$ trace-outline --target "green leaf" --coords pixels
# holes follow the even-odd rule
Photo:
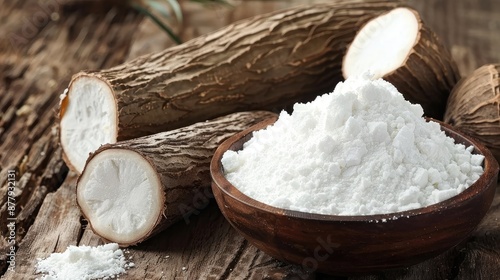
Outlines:
[[[178,1],[176,0],[167,0],[170,4],[179,22],[182,22],[183,20],[183,16],[182,9]]]
[[[217,4],[221,4],[225,5],[232,6],[230,3],[225,0],[192,0],[190,1],[195,2],[203,4],[211,4],[209,3]]]
[[[136,3],[132,2],[131,5],[134,9],[148,17],[155,23],[163,30],[165,31],[172,40],[178,44],[182,44],[182,40],[171,30],[169,26],[162,21],[147,9],[147,8],[140,5]]]

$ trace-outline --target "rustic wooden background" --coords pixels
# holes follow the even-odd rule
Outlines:
[[[59,95],[68,84],[71,75],[82,69],[106,68],[149,52],[160,50],[173,44],[168,37],[152,23],[128,8],[114,6],[106,1],[92,0],[28,0],[24,1],[0,0],[0,233],[0,274],[6,279],[35,279],[35,259],[46,257],[51,253],[64,251],[68,245],[97,245],[103,243],[85,225],[75,204],[75,175],[69,172],[61,159],[61,150],[57,142],[57,114]],[[204,210],[140,245],[129,249],[128,254],[137,265],[120,279],[342,279],[314,273],[305,274],[300,268],[275,261],[249,244],[232,229],[220,214],[214,202]],[[500,61],[500,0],[405,0],[420,12],[424,20],[443,40],[450,49],[463,76],[484,64]],[[500,194],[498,193],[487,216],[471,237],[455,248],[429,261],[404,269],[348,279],[500,279]],[[184,24],[172,24],[184,40],[212,31],[238,19],[303,3],[323,2],[319,0],[264,1],[234,1],[232,7],[216,5],[205,6],[182,0],[185,11]],[[17,228],[16,237],[19,247],[17,252],[15,272],[6,272],[7,231],[7,175],[10,169],[16,171]]]

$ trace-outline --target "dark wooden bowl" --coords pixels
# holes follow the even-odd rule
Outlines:
[[[300,265],[309,270],[315,270],[329,274],[344,275],[365,273],[408,266],[415,264],[444,252],[462,241],[474,230],[486,213],[492,202],[495,191],[498,173],[498,164],[490,153],[482,144],[455,131],[449,126],[441,123],[442,130],[457,142],[474,147],[474,153],[479,153],[485,156],[484,166],[485,172],[477,181],[462,193],[445,201],[423,208],[390,214],[362,216],[337,216],[306,213],[276,208],[249,198],[228,182],[224,176],[221,158],[225,151],[242,149],[243,144],[251,138],[253,131],[259,130],[273,123],[275,118],[263,122],[226,140],[216,151],[211,163],[212,189],[219,207],[226,219],[250,242],[258,248],[277,259]]]

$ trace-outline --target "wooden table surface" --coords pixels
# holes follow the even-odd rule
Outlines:
[[[0,0],[0,198],[0,275],[6,279],[35,279],[36,258],[45,258],[53,252],[62,252],[70,245],[99,245],[103,242],[88,229],[75,204],[75,175],[69,171],[61,159],[61,150],[57,142],[57,115],[59,95],[69,83],[71,75],[83,69],[107,68],[145,53],[159,50],[172,45],[167,36],[148,20],[125,8],[110,7],[98,0],[70,0],[26,1]],[[204,209],[149,240],[126,251],[137,265],[120,279],[344,279],[313,273],[305,273],[298,267],[278,262],[255,248],[234,231],[221,215],[214,202]],[[485,63],[500,62],[500,0],[407,0],[406,2],[418,10],[427,24],[439,35],[450,49],[463,76]],[[492,206],[486,217],[472,236],[456,247],[435,258],[408,268],[371,275],[352,277],[347,279],[500,279],[500,194],[498,190]],[[185,15],[184,24],[175,27],[185,40],[214,30],[240,18],[303,3],[322,2],[317,0],[291,1],[233,1],[234,7],[209,6],[205,7],[184,1]],[[15,271],[7,271],[6,255],[9,247],[7,240],[7,188],[8,174],[15,171],[16,191],[16,239],[18,246]]]

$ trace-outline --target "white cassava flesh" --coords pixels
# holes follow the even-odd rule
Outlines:
[[[109,86],[104,82],[99,80],[91,81],[89,77],[82,76],[72,82],[68,91],[67,95],[63,96],[64,111],[61,111],[61,121],[60,125],[61,137],[61,144],[64,150],[69,151],[64,154],[67,163],[72,163],[70,167],[80,173],[83,169],[88,156],[103,144],[108,143],[115,143],[117,140],[117,114],[115,98]]]
[[[441,42],[436,34],[424,24],[417,11],[410,8],[401,8],[396,8],[369,21],[360,29],[343,57],[342,72],[345,79],[351,76],[355,76],[369,71],[375,79],[382,78],[391,83],[398,89],[409,102],[420,104],[423,108],[426,116],[442,120],[448,97],[452,89],[460,78],[456,64],[453,60],[450,53]]]
[[[99,235],[105,239],[120,243],[132,243],[146,235],[152,231],[163,208],[164,202],[163,189],[159,178],[155,170],[146,159],[134,151],[122,149],[108,149],[98,154],[88,163],[80,181],[83,187],[78,188],[77,196],[78,204],[91,222],[93,230]]]
[[[266,119],[276,118],[276,114],[265,111],[253,111],[236,113],[164,132],[104,145],[89,156],[84,169],[77,182],[77,203],[90,228],[105,240],[125,246],[137,244],[161,231],[179,220],[184,219],[188,222],[191,214],[205,207],[212,195],[210,187],[210,162],[214,152],[225,139]]]
[[[414,13],[406,8],[396,8],[388,13],[374,19],[366,24],[359,32],[352,43],[346,54],[344,62],[345,67],[343,69],[345,77],[358,76],[369,70],[373,76],[373,79],[378,79],[402,66],[416,43],[419,29],[419,23]]]

